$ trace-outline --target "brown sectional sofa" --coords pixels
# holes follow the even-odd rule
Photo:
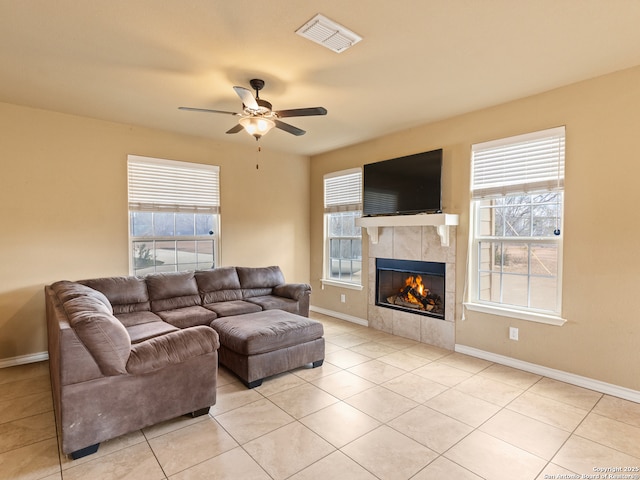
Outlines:
[[[50,367],[56,417],[64,453],[76,458],[95,452],[101,442],[183,414],[204,414],[215,402],[216,394],[219,336],[214,327],[216,319],[242,318],[246,315],[269,310],[285,311],[278,316],[308,317],[311,286],[304,284],[286,284],[280,268],[222,267],[206,271],[161,273],[140,277],[111,277],[85,280],[77,282],[61,281],[45,287]],[[313,358],[300,354],[296,360],[316,363],[324,356],[324,339],[313,339]],[[322,357],[318,357],[320,342],[322,346]],[[282,368],[294,368],[289,363]]]

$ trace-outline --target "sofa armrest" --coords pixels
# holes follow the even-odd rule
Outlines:
[[[157,370],[173,364],[178,364],[190,358],[215,352],[220,347],[218,333],[208,326],[196,326],[149,339],[143,342],[133,345],[126,366],[128,373],[135,375]]]
[[[299,301],[301,299],[306,295],[310,295],[311,291],[311,286],[308,284],[294,284],[285,284],[279,285],[273,288],[273,294],[277,296],[288,298]]]

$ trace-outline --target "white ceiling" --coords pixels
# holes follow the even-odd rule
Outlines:
[[[519,98],[640,64],[640,0],[323,0],[312,2],[296,0],[0,0],[0,101],[247,144],[256,142],[243,132],[233,135],[224,134],[238,119],[232,116],[180,111],[178,105],[239,112],[242,105],[231,86],[247,86],[252,77],[267,81],[260,97],[270,101],[276,110],[312,106],[325,106],[328,116],[285,119],[308,132],[299,138],[276,129],[259,141],[264,148],[310,155],[371,139],[388,133]],[[335,53],[295,34],[296,30],[319,12],[363,37],[362,41],[343,53]]]

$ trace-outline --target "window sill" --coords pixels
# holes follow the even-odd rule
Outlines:
[[[493,305],[474,303],[464,303],[464,308],[473,311],[519,319],[522,320],[556,326],[563,326],[567,320],[555,315],[532,312],[505,308]]]
[[[349,289],[363,291],[363,286],[359,284],[343,282],[335,280],[325,279],[321,279],[321,281],[323,288],[328,285],[331,286]]]

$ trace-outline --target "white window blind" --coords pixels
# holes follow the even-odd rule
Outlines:
[[[130,155],[128,159],[128,175],[129,209],[140,211],[173,211],[218,214],[220,207],[219,184],[219,166],[190,163]]]
[[[565,126],[532,133],[473,145],[472,150],[472,198],[477,199],[516,193],[533,193],[541,191],[551,191],[564,189]]]
[[[362,170],[359,168],[330,173],[324,176],[324,205],[325,213],[330,213],[348,211],[355,211],[362,210]]]

